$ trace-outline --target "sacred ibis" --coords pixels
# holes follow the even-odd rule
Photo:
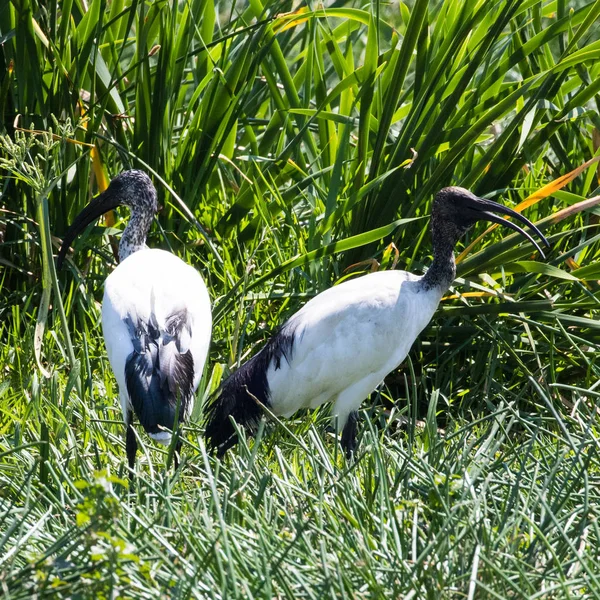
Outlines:
[[[341,445],[349,457],[355,448],[358,409],[363,400],[404,360],[417,336],[430,321],[444,293],[455,278],[454,246],[461,236],[478,221],[483,220],[505,225],[525,236],[544,257],[543,252],[533,238],[519,226],[493,213],[499,213],[517,219],[532,229],[547,246],[549,242],[530,221],[520,214],[498,203],[480,198],[460,186],[441,189],[435,196],[431,218],[433,262],[424,276],[397,270],[372,273],[337,285],[319,294],[285,322],[261,350],[226,379],[218,392],[209,402],[206,413],[206,444],[221,457],[237,440],[231,417],[250,434],[254,433],[262,412],[258,399],[276,415],[288,417],[301,408],[315,408],[327,402],[333,403],[333,414],[342,430]]]
[[[128,170],[114,178],[106,190],[94,198],[75,219],[65,235],[56,261],[60,268],[71,243],[86,226],[108,211],[122,205],[130,207],[130,220],[121,237],[119,248],[119,266],[106,278],[102,308],[102,327],[109,360],[117,381],[126,429],[126,449],[131,478],[134,473],[137,442],[133,427],[133,412],[150,437],[160,444],[169,444],[176,422],[186,421],[191,414],[195,392],[200,381],[210,342],[212,322],[210,302],[204,281],[196,270],[169,252],[157,249],[150,249],[144,244],[157,208],[157,193],[149,177],[140,170]]]

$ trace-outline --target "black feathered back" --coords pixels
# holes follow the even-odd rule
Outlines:
[[[266,406],[270,406],[270,391],[267,373],[273,360],[275,369],[280,369],[282,358],[289,363],[292,359],[295,331],[294,325],[287,321],[257,354],[245,363],[228,377],[208,403],[206,411],[206,425],[205,436],[209,450],[216,450],[219,458],[231,447],[237,443],[237,437],[230,416],[251,435],[255,433],[263,411],[253,396]]]
[[[180,344],[180,335],[187,322],[187,312],[182,310],[169,318],[163,330],[160,329],[153,313],[149,322],[138,321],[135,325],[131,317],[126,320],[135,349],[126,360],[125,371],[127,389],[135,414],[148,434],[158,434],[166,428],[173,430],[178,402],[180,403],[179,420],[183,421],[190,411],[193,394],[194,364],[190,349],[184,350]]]

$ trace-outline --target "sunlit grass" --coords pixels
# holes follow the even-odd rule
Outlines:
[[[600,465],[593,405],[580,390],[562,388],[564,405],[555,408],[542,392],[538,409],[520,410],[514,393],[489,395],[489,409],[465,421],[462,411],[450,418],[439,390],[429,393],[429,411],[422,422],[413,411],[411,396],[389,413],[379,406],[365,414],[357,462],[346,462],[323,418],[287,422],[290,432],[269,423],[253,446],[244,443],[222,463],[206,455],[199,427],[194,423],[186,430],[183,468],[175,474],[164,471],[165,453],[147,443],[141,453],[137,485],[132,492],[126,479],[123,436],[115,393],[97,374],[94,379],[95,393],[82,402],[72,391],[67,407],[62,398],[64,380],[34,386],[29,403],[12,390],[3,390],[3,408],[11,411],[11,429],[2,436],[2,584],[7,598],[26,598],[32,593],[85,596],[162,597],[168,588],[177,597],[356,597],[457,597],[476,585],[480,597],[596,597],[597,591],[598,514]],[[570,417],[563,411],[574,399],[578,406]]]

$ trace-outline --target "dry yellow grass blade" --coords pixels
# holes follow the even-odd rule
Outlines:
[[[566,265],[567,264],[571,270],[575,270],[581,267],[576,261],[569,257],[565,260]]]
[[[109,184],[97,145],[94,145],[94,147],[91,151],[92,167],[99,191],[101,192],[106,190]],[[104,223],[109,227],[113,227],[116,221],[114,211],[112,209],[104,215]]]
[[[572,171],[562,176],[547,184],[529,196],[513,209],[519,213],[555,192],[561,189],[582,173],[586,169],[592,165],[600,161],[600,154],[587,161]],[[458,255],[456,262],[458,263],[468,255],[475,245],[479,243],[484,236],[495,229],[499,225],[495,224],[489,227],[486,231],[479,236]],[[564,211],[559,211],[555,216],[560,214]],[[565,210],[570,210],[568,206]]]
[[[499,294],[492,292],[484,292],[481,291],[477,292],[467,292],[460,294],[453,294],[445,296],[441,299],[442,302],[450,300],[454,300],[462,298],[474,298],[493,297],[497,297]]]
[[[371,273],[379,270],[380,263],[374,258],[370,258],[350,265],[343,270],[343,274],[347,274],[353,271],[363,270],[364,267],[369,267],[369,270]]]
[[[555,224],[567,218],[600,204],[600,195],[598,195],[565,208],[547,218],[551,224]]]
[[[273,26],[273,31],[277,34],[308,21],[310,17],[304,17],[303,15],[309,11],[308,7],[302,7],[296,11],[277,15],[276,20]]]
[[[102,162],[100,153],[96,143],[91,151],[92,167],[99,191],[102,192],[106,190],[109,184],[108,178]],[[112,227],[115,225],[116,221],[114,210],[110,210],[103,217],[105,225],[108,227]],[[114,236],[110,236],[110,242],[113,254],[118,263],[118,243]]]
[[[92,166],[95,178],[96,178],[98,189],[101,192],[106,190],[109,184],[109,182],[100,156],[100,152],[95,144],[92,150],[91,149]],[[113,217],[113,221],[110,225],[114,224],[114,215]],[[110,211],[110,214],[113,215],[113,211]]]
[[[101,192],[106,190],[109,183],[101,158],[97,143],[91,145],[91,150],[90,154],[92,162],[92,167],[99,191]],[[78,101],[80,114],[82,118],[81,124],[83,129],[87,130],[88,119],[84,118],[86,113],[85,106],[80,98]],[[112,227],[115,223],[114,211],[111,210],[104,215],[104,220],[107,226]]]

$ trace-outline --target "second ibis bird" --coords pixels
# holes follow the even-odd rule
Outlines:
[[[92,200],[76,218],[65,234],[58,256],[59,269],[69,247],[79,232],[104,213],[121,205],[129,206],[131,213],[130,220],[121,237],[119,248],[120,265],[106,278],[102,308],[102,327],[109,359],[118,384],[124,419],[126,426],[126,448],[131,477],[134,469],[137,441],[133,428],[134,413],[150,437],[161,444],[169,444],[176,421],[183,422],[191,415],[195,391],[199,385],[210,343],[212,323],[210,300],[203,279],[196,270],[169,252],[158,249],[149,249],[145,243],[157,206],[157,193],[149,177],[143,171],[131,170],[122,173],[113,179],[107,189]]]
[[[206,436],[208,445],[221,455],[238,440],[231,418],[252,434],[262,414],[261,403],[276,415],[290,416],[299,409],[317,407],[326,402],[334,403],[332,411],[342,431],[342,445],[348,456],[354,451],[357,425],[357,410],[362,402],[405,358],[417,336],[430,321],[444,293],[455,279],[454,246],[461,236],[478,221],[489,221],[507,226],[523,235],[543,254],[535,240],[522,228],[495,213],[512,217],[528,226],[548,245],[546,238],[527,218],[503,205],[476,196],[461,187],[447,187],[438,192],[434,200],[431,221],[433,252],[433,263],[424,276],[397,270],[372,273],[337,285],[317,295],[287,321],[259,352],[230,376],[207,406]]]

